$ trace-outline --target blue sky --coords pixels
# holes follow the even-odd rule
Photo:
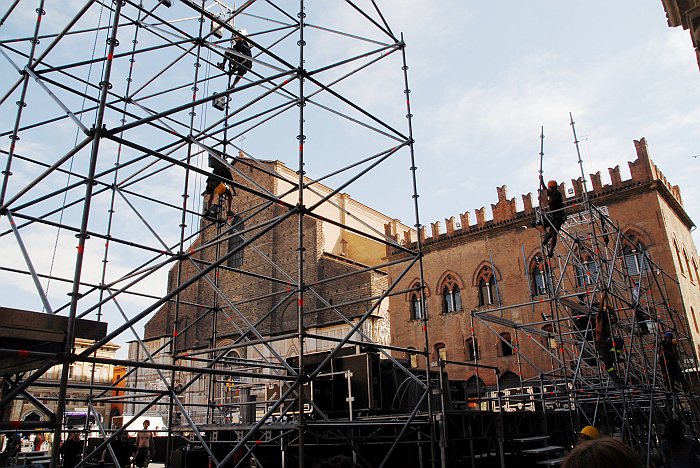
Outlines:
[[[686,210],[694,220],[700,219],[698,178],[700,159],[690,157],[700,154],[698,126],[700,119],[700,75],[688,31],[668,28],[661,1],[622,1],[610,2],[474,2],[452,1],[430,2],[392,2],[398,7],[389,15],[405,28],[411,72],[416,148],[419,160],[421,212],[424,224],[483,206],[497,202],[495,187],[507,184],[509,196],[520,200],[520,193],[536,192],[540,126],[545,126],[545,177],[567,181],[580,175],[568,114],[573,112],[587,174],[601,170],[604,181],[609,181],[607,168],[619,164],[624,178],[630,177],[626,162],[636,159],[633,140],[646,136],[651,156],[672,184],[680,184]]]

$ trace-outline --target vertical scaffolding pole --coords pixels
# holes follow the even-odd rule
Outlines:
[[[416,171],[417,169],[415,155],[410,97],[411,92],[408,80],[408,67],[406,58],[404,37],[401,33],[401,43],[404,83],[405,87],[404,92],[406,96],[406,116],[408,123],[411,166],[410,165],[413,192],[415,225],[417,235],[416,248],[418,263],[420,287],[420,303],[423,315],[422,319],[424,343],[424,355],[426,359],[426,380],[428,387],[427,405],[430,431],[430,449],[431,467],[436,468],[435,436],[435,424],[432,405],[432,385],[430,375],[430,344],[428,330],[428,314],[425,293],[426,288],[424,274],[421,232],[422,226],[420,222]]]
[[[92,130],[93,134],[93,141],[86,182],[86,191],[77,249],[75,268],[64,350],[67,356],[74,347],[76,317],[80,295],[81,278],[88,227],[94,179],[95,175],[107,99],[111,85],[110,80],[113,62],[114,51],[118,43],[117,36],[122,4],[118,0],[115,4],[113,23],[110,32],[110,36],[107,40],[108,50],[103,76],[100,85],[100,98],[95,125]],[[63,362],[56,415],[58,423],[54,432],[54,441],[52,449],[50,468],[57,468],[59,464],[59,454],[58,450],[61,443],[62,427],[61,427],[64,415],[70,362]]]
[[[300,0],[298,16],[299,26],[299,62],[297,72],[297,77],[299,81],[298,95],[299,117],[299,128],[297,137],[298,143],[298,189],[297,216],[298,240],[297,255],[298,259],[297,322],[297,335],[299,355],[298,361],[299,365],[298,377],[299,381],[297,401],[298,419],[298,468],[304,468],[305,430],[304,397],[304,386],[307,376],[304,357],[305,347],[304,299],[305,281],[304,269],[305,265],[304,234],[305,206],[304,207],[305,167],[304,151],[305,139],[304,108],[306,104],[304,92],[305,70],[304,55],[306,43],[304,39],[305,25],[305,5],[304,0]]]

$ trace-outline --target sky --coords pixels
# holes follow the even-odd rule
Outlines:
[[[568,117],[574,115],[585,174],[601,171],[604,183],[609,183],[608,168],[620,165],[623,180],[629,178],[628,162],[636,158],[633,140],[646,137],[651,157],[672,184],[680,185],[685,208],[694,221],[700,220],[699,166],[698,123],[700,119],[700,74],[688,31],[668,28],[661,1],[513,2],[376,0],[394,32],[405,34],[420,219],[423,226],[447,218],[483,207],[491,219],[490,205],[497,202],[496,188],[505,185],[521,210],[521,194],[537,192],[541,127],[545,128],[543,177],[567,182],[581,175]],[[322,108],[326,105],[368,123],[368,119],[344,104],[320,94],[305,108],[307,175],[315,179],[396,144],[395,139],[379,137]],[[406,136],[407,126],[401,55],[397,53],[340,82],[335,89],[349,96]],[[409,153],[404,149],[343,190],[355,199],[409,225],[415,224]],[[293,168],[297,157],[297,113],[287,113],[234,139],[239,147],[259,159],[279,159]],[[70,278],[73,272],[75,241],[71,233],[57,236],[52,228],[35,226],[24,230],[22,235],[38,270]],[[81,140],[72,121],[67,120],[22,134],[17,151],[50,163]],[[386,41],[344,2],[306,1],[309,23]],[[181,63],[147,86],[147,77],[166,65],[173,53],[168,50],[138,56],[132,88],[148,87],[140,96],[192,78],[192,63]],[[309,71],[337,58],[367,51],[368,45],[309,27],[306,66]],[[159,251],[161,244],[118,196],[115,211],[122,216],[113,226],[112,236],[140,241]],[[174,171],[159,168],[156,176],[134,184],[131,188],[179,206],[181,189]],[[179,218],[176,211],[131,198],[136,209],[148,214],[155,232],[169,245],[177,241]],[[6,306],[41,310],[31,282],[2,272],[0,283]],[[94,45],[98,57],[105,43],[72,35],[50,57],[53,65],[88,58]],[[0,40],[27,35],[33,26],[34,6],[24,0],[0,31]],[[109,259],[109,278],[125,274],[147,256],[135,257],[129,249],[113,243]],[[34,83],[30,85],[24,121],[52,115],[52,102]],[[49,1],[42,27],[59,30],[83,1],[69,0],[59,10]],[[101,241],[88,241],[84,279],[99,283],[104,251]],[[94,198],[90,228],[104,232],[111,201],[107,192]],[[190,86],[144,103],[159,111],[190,99]],[[157,296],[165,292],[166,268],[139,283],[137,290]],[[13,167],[11,192],[33,178],[37,168],[18,160]],[[16,111],[14,96],[0,108],[0,132],[12,128]],[[128,137],[145,144],[167,144],[172,136],[135,130]],[[119,150],[115,144],[103,142],[97,171],[109,169]],[[53,174],[31,193],[42,194],[66,185],[65,175]],[[1,266],[24,267],[24,261],[14,241]],[[133,297],[124,299],[122,307],[129,317],[152,301]],[[115,60],[114,88],[125,87],[128,62]],[[249,15],[237,23],[253,34],[270,25]],[[331,187],[346,183],[359,169],[351,169],[323,181]],[[218,116],[208,105],[195,116],[198,129]],[[198,89],[201,97],[226,88],[222,77]],[[16,77],[4,61],[0,81],[1,94]],[[65,292],[57,282],[50,285],[50,302],[65,303]],[[108,23],[94,8],[79,26]],[[275,61],[262,56],[253,69],[273,73]],[[351,68],[341,67],[318,74],[328,83]],[[233,104],[244,103],[257,90],[249,89],[234,95]],[[66,208],[63,221],[77,223],[80,209]],[[74,108],[82,103],[55,87],[56,94]],[[297,54],[292,41],[291,49],[282,44],[275,50],[287,58]],[[87,148],[76,157],[75,170],[85,170]],[[36,215],[62,203],[55,197],[32,213]],[[100,72],[85,65],[75,69],[76,74],[96,76]],[[106,126],[118,126],[120,114],[107,112]],[[196,205],[203,180],[195,180],[191,198]],[[157,42],[144,33],[138,38],[141,48]],[[136,165],[122,174],[142,175],[144,167]],[[174,7],[163,14],[182,17],[176,0]],[[82,185],[71,191],[68,200],[85,191]],[[125,32],[119,52],[131,44]],[[200,156],[195,163],[206,169],[206,159]],[[9,227],[5,217],[0,220],[2,231]],[[215,67],[204,67],[201,73],[210,74]],[[283,95],[269,98],[284,104]],[[124,148],[123,158],[135,155]]]
[[[630,177],[627,162],[636,158],[633,140],[646,137],[651,157],[672,184],[680,185],[686,210],[696,222],[700,217],[698,177],[699,167],[698,125],[700,114],[700,74],[688,30],[668,28],[661,1],[515,2],[396,2],[395,20],[404,27],[411,70],[416,148],[419,160],[421,213],[425,224],[484,206],[490,214],[490,204],[497,201],[495,187],[505,185],[521,207],[520,194],[536,192],[539,160],[540,126],[544,126],[544,178],[568,181],[581,175],[568,114],[573,113],[586,174],[601,171],[604,181],[609,182],[608,168],[619,164],[624,178]]]

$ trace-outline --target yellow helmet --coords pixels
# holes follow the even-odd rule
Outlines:
[[[596,439],[600,437],[600,435],[599,430],[594,427],[589,425],[589,426],[584,427],[580,432],[580,434],[585,436],[589,439]]]

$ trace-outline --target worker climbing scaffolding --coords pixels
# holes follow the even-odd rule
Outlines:
[[[232,39],[232,46],[225,49],[223,60],[217,64],[217,67],[226,72],[231,77],[235,75],[235,79],[230,88],[234,88],[240,81],[246,72],[252,69],[252,58],[251,45],[247,39],[248,32],[244,29],[237,30]]]
[[[674,337],[672,331],[667,331],[659,344],[659,352],[658,352],[661,369],[667,380],[671,389],[675,389],[677,382],[685,389],[686,384],[681,367],[679,362],[678,347],[677,341]]]
[[[547,248],[547,257],[550,258],[554,255],[554,250],[556,246],[558,234],[562,226],[566,220],[566,215],[563,209],[563,197],[555,180],[550,180],[545,187],[542,175],[540,175],[540,187],[547,197],[548,207],[548,212],[543,216],[542,221],[544,229],[544,236],[542,242],[543,249]]]
[[[617,369],[617,365],[620,360],[624,347],[622,338],[616,337],[613,331],[613,326],[617,324],[619,319],[612,306],[607,291],[602,293],[601,301],[597,306],[598,310],[595,320],[595,343],[598,354],[605,367],[605,369],[614,382],[619,383],[621,379]],[[597,308],[594,303],[591,308]]]
[[[229,168],[216,157],[210,154],[208,160],[208,165],[213,169],[212,174],[207,178],[205,191],[201,195],[208,196],[203,214],[203,217],[210,220],[216,220],[218,216],[218,210],[213,209],[213,203],[216,195],[219,203],[225,200],[227,210],[226,215],[227,221],[233,218],[234,214],[232,210],[232,199],[235,194],[235,189],[228,183],[220,179],[231,180],[232,178]]]

